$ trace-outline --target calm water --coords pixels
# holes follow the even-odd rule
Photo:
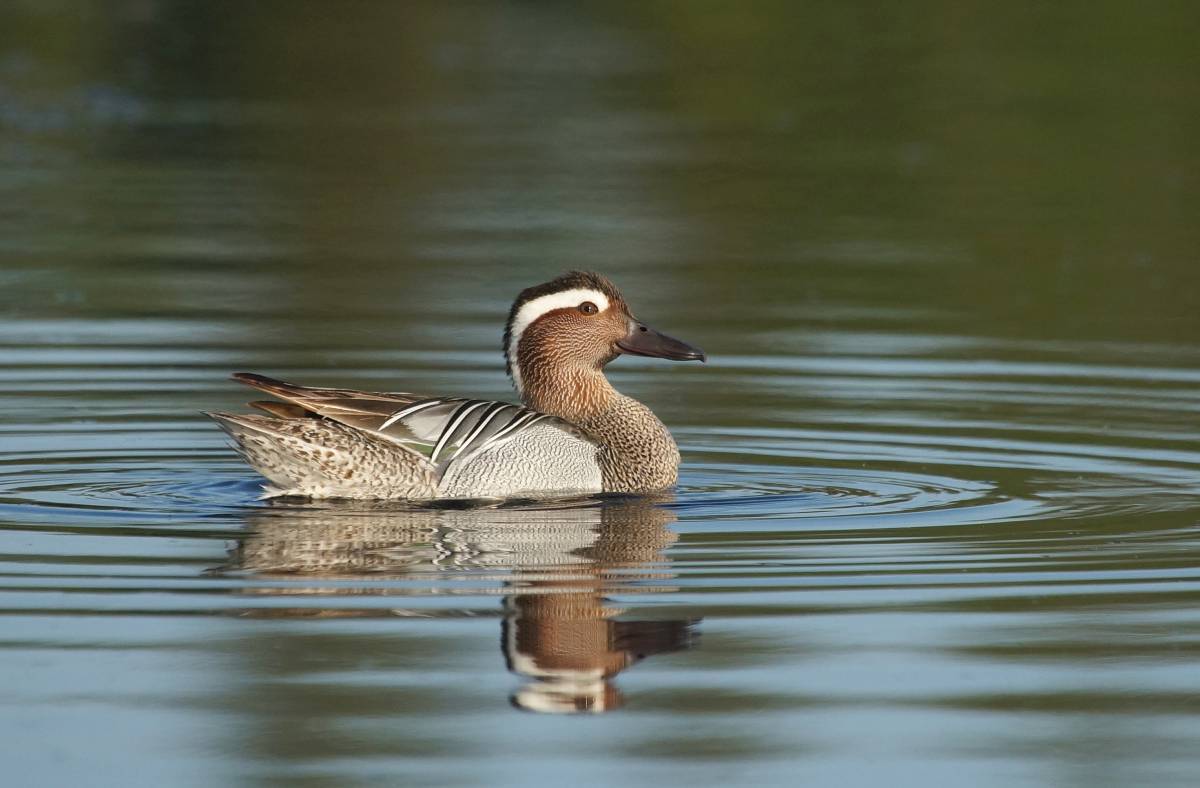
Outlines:
[[[938,2],[889,8],[789,4],[469,5],[142,2],[11,3],[0,9],[0,669],[0,748],[9,785],[690,784],[1192,786],[1200,781],[1200,63],[1195,5],[1068,4],[1030,13]],[[225,378],[243,368],[314,384],[509,398],[498,337],[509,302],[521,288],[577,266],[612,275],[644,320],[709,351],[707,366],[622,358],[610,369],[616,386],[650,404],[673,429],[685,454],[679,490],[664,500],[589,501],[469,511],[257,500],[257,481],[199,410],[235,408],[253,395]]]

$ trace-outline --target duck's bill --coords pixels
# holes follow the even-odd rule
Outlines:
[[[617,342],[617,346],[622,352],[627,354],[683,361],[694,360],[705,361],[706,357],[703,351],[686,343],[663,334],[638,323],[626,337]]]

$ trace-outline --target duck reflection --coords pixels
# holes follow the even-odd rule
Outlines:
[[[624,697],[612,681],[620,672],[648,656],[690,648],[697,619],[631,620],[605,596],[622,591],[670,591],[671,570],[663,551],[677,539],[668,526],[676,517],[658,501],[642,499],[593,500],[477,509],[373,507],[359,503],[345,509],[275,505],[251,514],[250,532],[231,552],[228,569],[253,572],[258,577],[295,580],[299,576],[338,582],[334,584],[257,588],[252,593],[273,595],[422,594],[479,593],[442,580],[495,581],[504,592],[501,643],[507,668],[529,680],[510,697],[514,706],[535,712],[598,713],[620,708]],[[339,617],[378,614],[378,610],[294,608],[247,611],[253,614]],[[432,581],[416,590],[344,582],[371,579]]]

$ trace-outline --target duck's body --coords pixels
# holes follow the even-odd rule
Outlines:
[[[284,400],[251,403],[271,415],[211,414],[234,439],[246,460],[268,480],[267,494],[334,498],[433,499],[549,497],[606,492],[642,493],[665,489],[676,482],[680,454],[668,430],[646,406],[615,391],[604,377],[602,367],[622,352],[680,359],[704,359],[701,352],[634,322],[615,287],[599,275],[574,273],[523,292],[514,304],[504,338],[509,371],[526,405],[390,393],[304,387],[244,372],[233,378]]]
[[[513,404],[456,399],[425,398],[414,395],[303,387],[240,372],[234,378],[291,403],[256,403],[273,416],[212,414],[237,441],[241,454],[270,481],[269,494],[332,498],[495,498],[596,493],[604,490],[599,447],[581,431],[564,421]]]

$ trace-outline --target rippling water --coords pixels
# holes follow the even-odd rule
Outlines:
[[[1100,13],[1089,39],[1072,45],[1030,32],[1061,24],[1052,13],[866,19],[852,10],[724,12],[606,5],[567,12],[512,4],[479,11],[366,5],[327,21],[305,2],[234,10],[152,1],[73,19],[18,4],[0,22],[28,37],[0,64],[0,445],[0,672],[10,680],[0,708],[0,739],[13,784],[662,784],[1196,785],[1200,769],[1200,287],[1196,135],[1172,134],[1200,116],[1192,45],[1169,34],[1194,14],[1141,23],[1154,52],[1110,46],[1130,20]],[[598,267],[623,286],[639,317],[710,352],[707,366],[622,358],[609,369],[618,388],[650,404],[674,431],[685,457],[678,490],[660,498],[521,503],[483,509],[260,500],[258,482],[200,410],[236,408],[252,394],[226,378],[242,368],[313,384],[511,399],[499,351],[499,329],[515,292],[570,267]],[[1139,104],[1129,73],[1157,86],[1156,103]],[[44,29],[77,46],[61,51],[36,42]],[[124,41],[124,57],[82,43]]]

